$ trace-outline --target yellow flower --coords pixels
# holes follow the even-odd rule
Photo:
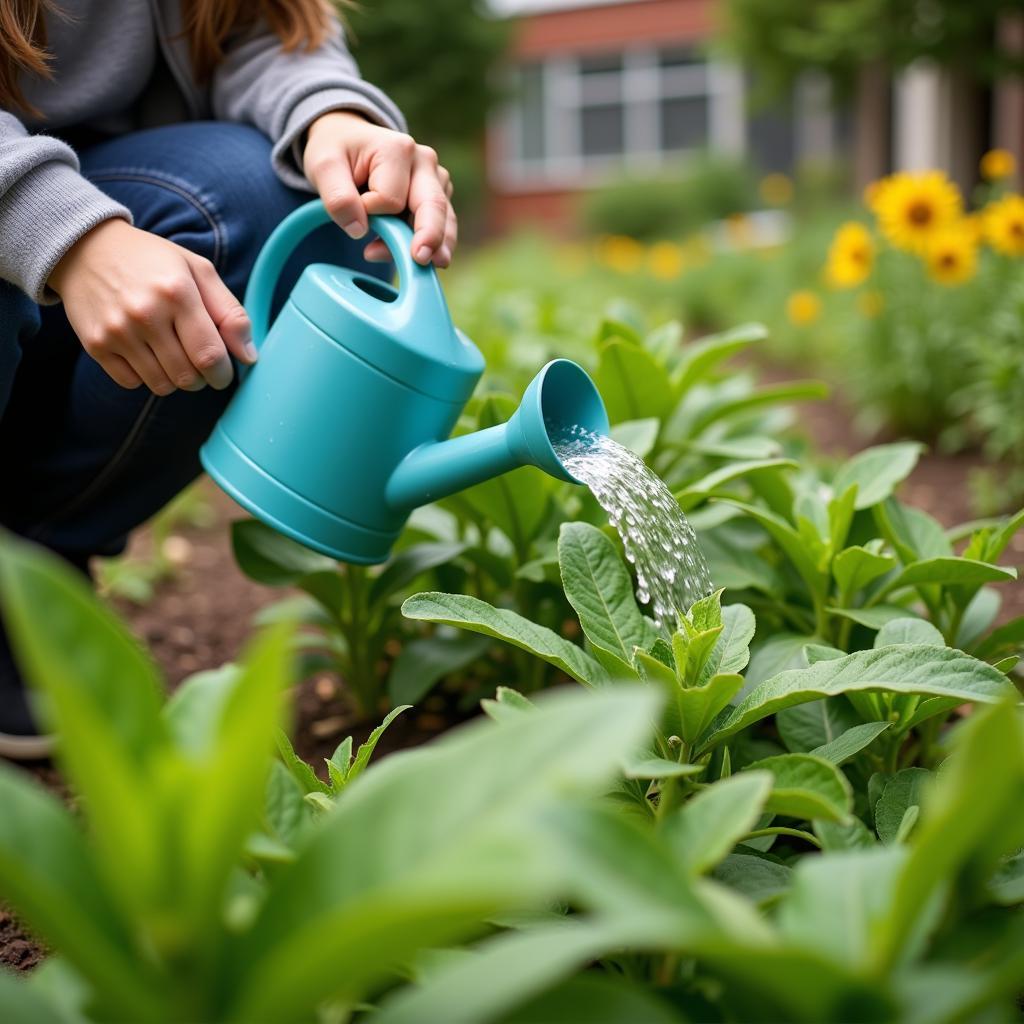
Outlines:
[[[653,276],[662,280],[673,280],[680,276],[684,266],[684,256],[682,248],[679,244],[671,241],[660,241],[653,244],[650,248],[647,255],[649,268]]]
[[[1024,256],[1024,197],[1016,194],[1011,194],[990,204],[983,212],[985,236],[992,247],[999,252],[1011,256]]]
[[[858,308],[862,315],[867,319],[875,319],[884,311],[885,305],[884,297],[880,291],[866,291],[859,295],[857,301]]]
[[[643,246],[635,239],[627,236],[606,236],[598,242],[598,259],[611,269],[619,273],[628,274],[637,272],[642,265],[644,256]]]
[[[977,270],[978,254],[978,245],[970,228],[961,223],[938,230],[929,240],[923,256],[932,280],[947,286],[957,286],[973,278]]]
[[[1016,172],[1017,163],[1014,154],[1005,149],[998,148],[986,152],[980,162],[980,170],[983,177],[989,181],[998,181],[1012,177]]]
[[[792,201],[794,193],[794,187],[790,178],[780,173],[773,173],[766,176],[761,182],[759,188],[760,197],[766,205],[776,207],[788,205]]]
[[[821,314],[821,299],[814,293],[807,290],[800,290],[790,295],[787,301],[786,308],[787,315],[791,323],[797,326],[806,326],[812,324],[818,320]]]
[[[839,228],[831,244],[826,265],[826,280],[835,288],[852,288],[861,284],[870,276],[874,257],[874,241],[870,233],[864,225],[858,222],[847,222]]]
[[[941,171],[929,171],[917,174],[901,173],[886,180],[875,195],[873,207],[878,217],[881,230],[895,247],[922,253],[930,238],[938,231],[958,221],[962,213],[962,198],[956,186]]]

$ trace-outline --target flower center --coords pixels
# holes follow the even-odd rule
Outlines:
[[[952,270],[956,268],[958,264],[958,259],[956,254],[950,251],[941,254],[939,261],[940,267],[945,270]]]
[[[918,227],[924,227],[931,223],[934,217],[934,211],[930,203],[925,200],[918,199],[911,203],[907,209],[907,219],[914,225]]]
[[[1024,222],[1017,220],[1012,220],[1009,225],[1009,229],[1010,233],[1014,238],[1019,239],[1024,238]]]

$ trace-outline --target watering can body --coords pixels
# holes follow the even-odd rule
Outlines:
[[[483,371],[485,361],[477,348],[453,326],[435,270],[417,265],[410,256],[411,230],[400,218],[371,217],[371,226],[388,245],[399,269],[398,289],[350,269],[323,264],[307,266],[272,326],[268,322],[271,301],[280,271],[297,244],[312,230],[330,220],[322,204],[314,200],[285,219],[265,245],[254,268],[245,300],[259,354],[200,453],[203,466],[218,485],[253,515],[308,547],[350,563],[373,563],[385,560],[413,507],[533,460],[531,442],[542,458],[548,455],[537,423],[555,402],[553,385],[538,391],[530,424],[511,424],[446,441]],[[608,425],[596,390],[586,404],[597,428]],[[582,374],[571,362],[551,377]]]

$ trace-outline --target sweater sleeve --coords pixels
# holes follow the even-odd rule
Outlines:
[[[57,139],[44,135],[30,135],[17,116],[0,110],[0,278],[13,283],[37,302],[48,304],[59,300],[45,285],[54,267],[71,246],[96,225],[108,219],[120,217],[131,222],[131,213],[80,175],[78,159],[72,149]]]
[[[380,90],[361,79],[356,63],[345,45],[340,24],[332,19],[332,29],[323,44],[312,52],[299,49],[286,53],[275,35],[263,29],[243,35],[230,49],[214,74],[211,99],[215,118],[253,124],[269,137],[273,144],[272,157],[277,175],[290,187],[311,190],[302,170],[300,142],[308,126],[321,115],[332,110],[354,110],[376,124],[404,132],[405,120],[395,104]]]

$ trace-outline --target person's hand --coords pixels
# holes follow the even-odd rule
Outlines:
[[[165,239],[136,228],[117,218],[98,224],[72,246],[55,267],[47,283],[61,298],[70,323],[87,353],[120,385],[131,390],[144,384],[156,395],[167,395],[177,388],[196,391],[208,384],[219,390],[228,387],[234,372],[229,352],[248,365],[256,361],[249,320],[243,308],[219,277],[211,262]]]
[[[419,145],[408,135],[372,124],[354,112],[336,111],[322,115],[309,127],[303,158],[304,172],[320,196],[333,220],[355,240],[367,235],[369,214],[401,214],[407,209],[413,214],[414,235],[411,252],[417,263],[448,267],[457,241],[457,220],[451,204],[452,184],[449,172],[439,164],[436,152],[428,146]],[[378,240],[366,247],[366,259],[380,261],[389,259],[386,247]]]

